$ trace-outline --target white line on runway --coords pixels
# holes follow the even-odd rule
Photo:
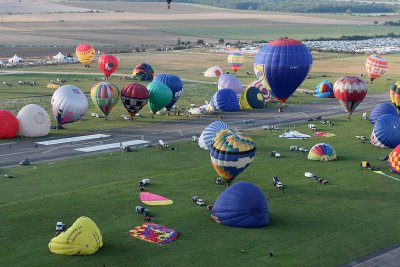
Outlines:
[[[110,135],[99,134],[95,134],[93,135],[79,136],[75,137],[58,139],[46,141],[39,142],[35,142],[38,144],[45,145],[50,145],[66,143],[80,141],[94,139],[102,138],[106,137],[110,137]]]
[[[122,143],[123,146],[139,145],[149,143],[149,141],[136,140],[132,140],[132,141],[123,142],[119,143],[113,143],[104,145],[94,146],[82,148],[75,149],[75,150],[83,152],[91,152],[109,149],[115,148],[119,148],[121,143]]]

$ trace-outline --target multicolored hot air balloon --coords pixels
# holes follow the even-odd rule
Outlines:
[[[172,100],[173,96],[171,89],[165,84],[161,82],[157,81],[153,81],[147,85],[147,88],[150,94],[148,103],[150,111],[154,114],[166,106]]]
[[[314,91],[314,96],[320,98],[334,98],[335,96],[333,90],[333,84],[330,82],[326,80],[324,80],[317,84]]]
[[[95,55],[95,51],[93,47],[89,44],[81,44],[76,47],[76,55],[78,59],[81,63],[85,65],[85,67],[89,67],[91,62],[93,61]]]
[[[240,52],[236,51],[236,52],[231,53],[228,57],[227,61],[231,68],[235,73],[237,72],[244,62],[244,55]]]
[[[263,108],[265,103],[264,99],[264,95],[262,94],[261,90],[256,87],[249,87],[242,93],[240,99],[239,103],[241,108],[248,109],[252,108],[255,109],[261,109]]]
[[[247,228],[262,227],[269,224],[269,217],[268,204],[263,191],[254,184],[244,181],[239,181],[234,184],[223,191],[214,204],[212,208],[212,213],[211,218],[215,220],[218,223],[229,226]]]
[[[229,129],[224,129],[217,133],[214,138],[214,142],[210,148],[210,155],[212,164],[217,173],[225,180],[230,183],[245,169],[251,164],[256,154],[256,145],[252,138],[241,133],[235,132]]]
[[[400,174],[400,144],[394,148],[390,154],[389,153],[388,163],[390,170],[394,173]]]
[[[258,79],[263,81],[264,85],[268,85],[271,89],[273,96],[283,104],[295,91],[301,84],[307,76],[312,67],[312,56],[308,47],[301,42],[293,39],[279,39],[265,44],[256,55],[254,61],[254,68]]]
[[[397,110],[392,104],[388,103],[380,103],[376,105],[371,112],[369,118],[370,123],[373,124],[375,123],[378,118],[382,115],[387,114],[391,114],[395,116],[398,116]]]
[[[98,64],[99,68],[104,74],[107,78],[118,68],[118,64],[119,64],[118,60],[115,56],[106,54],[102,54],[104,55],[101,55],[98,61]]]
[[[384,114],[379,117],[375,122],[374,127],[374,132],[377,140],[382,144],[387,147],[394,148],[398,145],[400,144],[400,120],[398,116],[395,116],[391,114]]]
[[[309,160],[326,161],[332,161],[337,159],[336,153],[334,149],[329,145],[325,143],[318,143],[311,148],[307,157]]]
[[[0,110],[0,139],[5,138],[5,139],[9,138],[13,138],[16,137],[19,131],[19,123],[17,117],[11,112],[7,110]]]
[[[68,123],[74,122],[82,119],[86,113],[88,109],[88,102],[86,97],[82,90],[75,86],[71,85],[64,85],[59,88],[54,92],[52,96],[51,103],[53,114],[58,125],[62,125]]]
[[[344,76],[346,77],[339,78],[334,84],[333,88],[335,97],[340,103],[343,107],[345,111],[349,113],[349,118],[351,117],[352,113],[356,108],[360,104],[367,94],[368,89],[366,84],[361,78],[354,76]]]
[[[206,127],[203,131],[201,135],[202,136],[204,141],[205,147],[206,147],[208,151],[212,145],[213,141],[214,138],[219,131],[226,129],[228,129],[228,125],[225,122],[221,121],[214,121]]]
[[[239,111],[240,107],[239,106],[239,102],[237,96],[234,91],[233,91],[229,89],[220,89],[213,95],[210,101],[210,103],[214,110],[218,111],[231,112]]]
[[[233,75],[231,74],[222,74],[219,79],[218,82],[218,90],[223,89],[229,89],[235,92],[235,94],[240,95],[243,91],[243,86],[240,80]]]
[[[388,64],[386,60],[381,57],[377,55],[374,54],[369,56],[368,57],[366,61],[366,70],[369,76],[371,83],[377,78],[378,78],[386,72],[387,66]]]
[[[391,101],[393,104],[397,109],[400,114],[400,81],[397,81],[397,82],[391,85],[390,90],[390,95]]]
[[[92,100],[95,105],[104,115],[106,119],[114,107],[118,102],[120,94],[117,86],[111,83],[103,82],[102,82],[95,84],[92,88],[90,94]]]
[[[150,94],[146,87],[140,84],[134,83],[129,83],[125,85],[121,91],[121,100],[124,106],[125,107],[132,118],[147,104]]]
[[[19,126],[21,135],[25,137],[40,137],[48,135],[50,128],[51,124],[49,116],[47,112],[43,108],[38,105],[34,104],[28,104],[21,109],[17,114],[17,118],[19,122]]]
[[[172,99],[165,107],[167,111],[170,111],[174,105],[181,96],[183,92],[183,83],[181,79],[177,76],[169,74],[160,74],[155,77],[153,81],[161,82],[168,86],[172,93],[173,97]]]
[[[252,82],[248,85],[248,88],[253,87],[255,87],[261,90],[262,94],[263,94],[265,103],[269,103],[271,100],[271,94],[266,85],[265,86],[261,80],[256,80]]]
[[[154,71],[152,67],[148,64],[146,63],[142,63],[137,65],[133,71],[132,75],[135,80],[146,81],[152,81],[154,76]]]

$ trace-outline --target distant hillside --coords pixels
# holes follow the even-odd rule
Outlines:
[[[244,10],[255,10],[266,11],[285,12],[308,13],[385,13],[391,13],[400,11],[399,5],[392,5],[383,3],[371,2],[342,1],[322,0],[318,1],[314,0],[295,0],[297,1],[289,0],[184,0],[174,1],[171,2],[188,3],[193,3],[225,8]],[[159,0],[120,0],[118,1],[135,2],[166,2]],[[105,0],[108,1],[115,1],[113,0]]]

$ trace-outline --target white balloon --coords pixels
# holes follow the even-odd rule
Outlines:
[[[205,142],[204,138],[203,133],[202,133],[199,138],[198,143],[200,147],[201,148],[205,150],[209,150],[209,149],[205,143]]]
[[[34,104],[30,104],[25,106],[18,112],[17,117],[19,124],[20,134],[25,137],[39,137],[48,135],[51,125],[49,116],[47,112],[43,108],[38,105]]]
[[[211,67],[205,71],[204,76],[207,77],[220,77],[223,73],[222,69],[218,66],[214,66],[212,67]]]
[[[71,85],[64,85],[59,88],[54,92],[51,100],[51,104],[54,117],[58,124],[62,125],[63,124],[77,121],[83,118],[86,113],[88,109],[88,101],[82,90],[75,86]]]

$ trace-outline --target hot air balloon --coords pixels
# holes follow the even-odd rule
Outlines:
[[[237,96],[234,91],[233,91],[229,89],[220,89],[213,95],[210,101],[210,103],[214,109],[214,110],[218,111],[231,112],[239,111],[240,107],[239,106],[239,102]]]
[[[146,63],[140,63],[142,64],[138,64],[133,71],[132,75],[135,80],[146,81],[152,81],[154,76],[154,71],[150,65]]]
[[[396,146],[389,155],[388,162],[389,167],[392,172],[395,173],[400,174],[400,145]]]
[[[262,190],[252,183],[244,181],[239,181],[223,191],[214,204],[212,208],[212,213],[211,217],[217,222],[223,225],[246,228],[262,227],[269,224],[269,214],[267,201]]]
[[[124,106],[127,110],[131,117],[133,118],[137,112],[138,112],[147,104],[150,94],[146,87],[140,84],[134,83],[130,83],[125,85],[121,91],[121,100]]]
[[[98,61],[98,65],[100,69],[104,74],[107,78],[117,69],[118,65],[118,60],[115,56],[106,54],[102,54],[104,55],[101,55]]]
[[[256,80],[252,82],[248,85],[248,88],[252,87],[256,87],[261,90],[262,94],[263,94],[265,103],[269,103],[271,100],[271,94],[267,88],[267,86],[263,84],[264,83],[260,80]]]
[[[256,145],[252,138],[241,133],[235,132],[229,129],[224,129],[217,133],[214,138],[214,142],[210,148],[210,155],[212,164],[217,173],[230,184],[239,174],[251,164],[256,154]]]
[[[50,128],[51,124],[49,116],[47,112],[43,108],[38,105],[34,104],[28,104],[21,109],[17,114],[17,118],[19,122],[20,132],[22,136],[27,137],[39,137],[48,135]]]
[[[224,129],[228,129],[228,125],[225,122],[221,121],[214,121],[206,127],[203,131],[201,135],[203,137],[205,148],[203,148],[209,150],[212,145],[214,137],[215,137],[218,132]],[[200,144],[200,139],[199,141],[199,146]]]
[[[344,107],[345,112],[349,112],[349,120],[352,114],[356,107],[360,104],[367,94],[368,89],[366,84],[363,80],[358,77],[354,76],[344,76],[346,77],[339,78],[334,84],[333,88],[335,97],[340,103]]]
[[[157,81],[153,81],[147,85],[147,88],[150,94],[148,103],[150,111],[154,114],[161,109],[167,105],[172,100],[173,96],[171,89],[165,84],[161,82]]]
[[[161,82],[168,86],[170,89],[172,93],[173,97],[172,99],[165,107],[167,111],[170,111],[177,100],[181,97],[183,90],[183,83],[181,79],[177,76],[168,74],[159,74],[161,75],[157,75],[154,79],[154,81]]]
[[[370,144],[371,144],[376,147],[381,148],[388,148],[380,142],[376,137],[374,130],[373,129],[370,137]]]
[[[114,107],[118,102],[120,93],[119,94],[119,90],[117,86],[111,83],[103,82],[101,82],[96,84],[92,87],[90,95],[93,102],[98,109],[104,114],[105,118],[106,119]]]
[[[19,123],[17,117],[11,112],[7,110],[0,110],[0,139],[6,138],[12,138],[16,137],[19,131]]]
[[[238,52],[234,52],[229,55],[227,60],[229,65],[230,65],[231,69],[236,73],[239,68],[241,67],[244,62],[244,57],[242,53]]]
[[[264,107],[264,103],[265,103],[263,94],[262,94],[261,90],[256,87],[248,87],[241,95],[241,97],[239,103],[241,108],[248,109],[252,108],[255,109],[260,109]]]
[[[390,90],[390,97],[393,104],[397,109],[399,113],[400,111],[400,81],[397,81],[397,82],[391,85]]]
[[[238,78],[231,74],[222,74],[219,79],[218,82],[218,90],[223,89],[229,89],[235,92],[235,94],[239,95],[243,92],[243,88],[242,84]]]
[[[307,76],[312,66],[312,56],[307,46],[305,46],[302,42],[292,39],[279,39],[265,44],[256,55],[254,61],[254,67],[257,77],[262,79],[265,85],[269,85],[271,89],[273,96],[283,104],[295,91],[301,84]]]
[[[400,120],[398,117],[391,114],[384,114],[379,117],[375,122],[374,127],[374,132],[377,140],[385,146],[387,147],[394,148],[398,145],[400,144]]]
[[[81,63],[85,65],[85,67],[90,67],[90,63],[93,61],[95,55],[95,51],[93,47],[89,44],[81,44],[76,47],[76,55],[78,59]]]
[[[388,103],[380,103],[375,106],[371,112],[369,118],[370,123],[373,124],[374,124],[377,119],[382,115],[387,114],[391,114],[395,116],[398,116],[397,110],[392,104]]]
[[[90,218],[82,216],[76,220],[72,226],[68,228],[65,232],[62,232],[51,240],[48,245],[50,251],[56,254],[67,255],[87,255],[95,253],[99,248],[103,246],[103,241],[101,233],[97,226]]]
[[[64,85],[57,89],[53,94],[51,101],[52,111],[58,126],[68,123],[74,122],[79,120],[83,118],[86,113],[88,109],[88,102],[86,97],[82,91],[78,87],[71,85]]]
[[[314,96],[320,98],[334,98],[335,96],[333,90],[333,84],[330,82],[326,80],[324,80],[317,84],[314,91]]]
[[[211,67],[204,72],[204,76],[207,77],[220,77],[223,73],[222,69],[218,66],[214,66],[212,67]]]
[[[332,161],[337,159],[336,153],[334,149],[329,145],[325,143],[318,143],[311,148],[307,157],[309,160],[326,161]]]
[[[381,57],[377,55],[374,54],[369,56],[368,57],[366,61],[366,70],[369,76],[371,83],[377,78],[378,78],[383,74],[386,72],[387,66],[387,61]]]

